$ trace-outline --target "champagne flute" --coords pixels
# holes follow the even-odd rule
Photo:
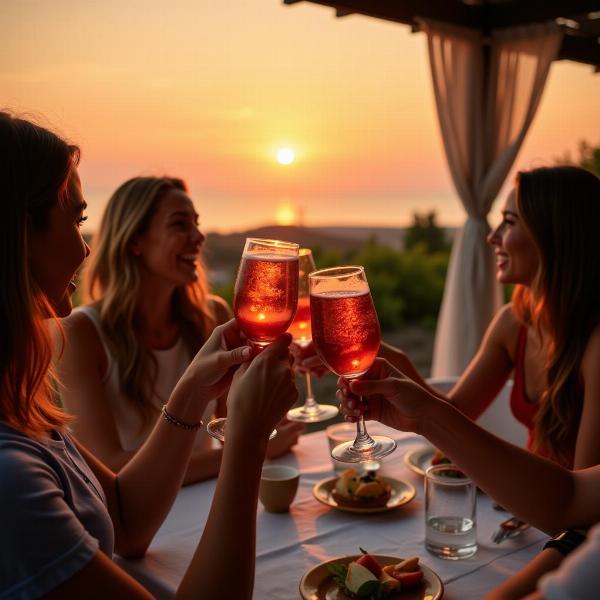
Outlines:
[[[309,277],[311,317],[313,341],[318,354],[331,371],[348,380],[358,378],[368,370],[376,358],[380,344],[380,327],[364,270],[362,266],[345,266],[325,269],[311,273]],[[384,457],[395,450],[397,442],[386,436],[369,436],[363,416],[357,423],[357,434],[355,440],[338,445],[331,452],[332,457],[341,462],[358,463],[371,461]]]
[[[294,343],[302,348],[308,346],[312,338],[311,331],[309,287],[308,280],[309,273],[316,270],[311,250],[307,248],[300,248],[299,253],[298,307],[293,321],[289,328],[288,332],[292,335]],[[303,406],[292,409],[287,413],[287,418],[292,421],[307,423],[320,422],[335,417],[338,413],[337,407],[330,405],[320,405],[314,400],[310,371],[304,373],[306,389],[306,397]]]
[[[277,240],[269,240],[254,238],[247,238],[237,275],[234,290],[234,314],[240,328],[256,351],[260,351],[287,330],[296,312],[298,297],[298,244]],[[207,432],[217,439],[224,441],[225,418],[211,420],[207,426]],[[271,438],[277,434],[273,431]]]

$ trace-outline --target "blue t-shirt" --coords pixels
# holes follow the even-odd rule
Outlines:
[[[100,484],[68,435],[55,431],[51,440],[35,441],[0,420],[0,600],[28,600],[42,596],[70,578],[90,561],[98,549],[112,558],[114,539],[114,530],[106,505],[106,499]]]

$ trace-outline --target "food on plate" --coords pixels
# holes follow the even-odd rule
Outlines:
[[[360,507],[369,508],[382,507],[386,505],[391,496],[391,486],[382,478],[373,471],[368,471],[364,474],[360,474],[354,469],[347,469],[339,477],[331,494],[336,503],[341,506],[352,507]]]
[[[438,449],[436,449],[434,454],[431,460],[431,464],[433,465],[446,464],[450,464],[453,462]]]
[[[383,567],[379,564],[376,558],[361,548],[362,556],[346,565],[335,562],[326,566],[337,584],[343,588],[344,592],[353,597],[369,600],[382,600],[395,597],[403,591],[419,586],[423,580],[423,572],[419,565],[419,557],[414,557],[403,560],[396,564]]]

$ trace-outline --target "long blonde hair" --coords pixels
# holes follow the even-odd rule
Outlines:
[[[46,319],[55,318],[55,312],[49,300],[37,284],[30,268],[28,253],[28,231],[47,229],[49,212],[56,203],[64,202],[67,196],[68,180],[79,159],[79,148],[70,145],[53,133],[28,121],[0,111],[0,192],[3,202],[0,225],[0,329],[2,336],[0,343],[0,418],[10,425],[35,438],[41,437],[51,429],[61,429],[71,420],[54,401],[49,370],[52,356],[52,346]]]
[[[187,191],[183,180],[167,177],[136,177],[125,182],[112,195],[104,213],[99,231],[94,238],[92,259],[86,274],[86,301],[97,301],[104,335],[117,362],[121,389],[146,423],[153,417],[154,409],[151,400],[157,376],[157,366],[153,354],[140,339],[140,324],[136,314],[136,306],[139,298],[141,279],[140,269],[132,248],[136,238],[146,230],[161,201],[170,190]],[[183,340],[192,356],[200,347],[215,326],[215,318],[209,305],[205,268],[199,263],[197,282],[177,288],[174,295],[172,307],[174,319],[179,322]]]
[[[545,368],[548,385],[540,400],[540,406],[535,418],[534,437],[534,449],[547,448],[555,459],[567,466],[571,466],[583,402],[583,387],[580,375],[581,362],[590,336],[600,319],[600,248],[597,230],[600,223],[600,179],[590,172],[576,167],[551,167],[519,173],[517,180],[517,207],[525,225],[533,237],[539,251],[540,261],[538,271],[530,288],[520,285],[515,288],[513,295],[513,309],[520,320],[536,329],[539,335],[544,334],[544,344],[547,350]]]

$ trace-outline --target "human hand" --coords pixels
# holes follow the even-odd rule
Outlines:
[[[299,436],[305,431],[305,426],[301,423],[289,421],[285,418],[276,426],[277,432],[276,437],[269,441],[266,454],[266,458],[273,459],[283,455],[289,451],[293,446],[297,444]]]
[[[363,415],[367,419],[373,419],[400,430],[420,433],[427,408],[439,400],[413,381],[405,376],[384,359],[376,358],[370,369],[359,379],[349,382],[341,377],[337,384],[341,387],[336,394],[341,403],[341,410],[347,420],[355,422]]]
[[[319,378],[330,370],[323,362],[316,352],[313,341],[304,346],[301,346],[295,343],[289,348],[294,358],[293,369],[300,373],[304,373],[308,372],[313,375]]]
[[[295,383],[295,379],[291,366],[292,358],[288,350],[291,340],[290,334],[284,334],[265,348],[249,363],[243,364],[235,373],[232,380],[227,403],[228,411],[227,439],[238,435],[267,440],[273,429],[298,399],[298,393]]]
[[[193,390],[194,395],[201,395],[207,402],[218,397],[226,391],[231,381],[234,372],[239,365],[251,358],[252,350],[242,337],[236,321],[233,319],[228,322],[216,327],[208,339],[196,355],[182,376],[176,388],[183,384]]]

